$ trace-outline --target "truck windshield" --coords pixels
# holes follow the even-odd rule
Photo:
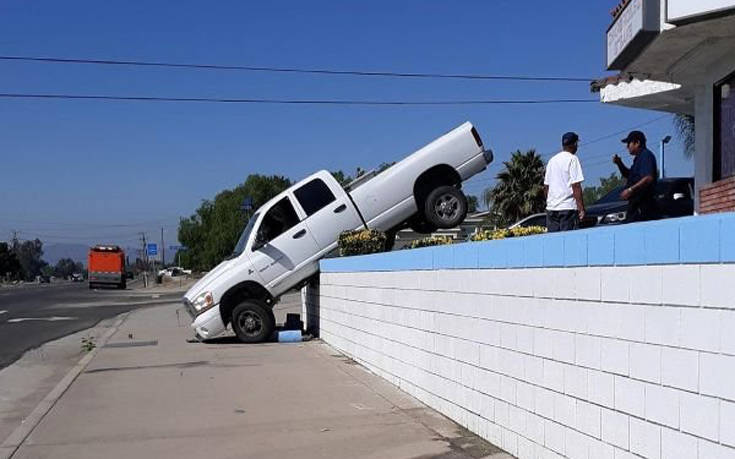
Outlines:
[[[249,220],[248,224],[243,231],[236,245],[232,254],[229,258],[230,259],[237,257],[244,251],[246,245],[254,226],[258,219],[259,214],[254,214]]]

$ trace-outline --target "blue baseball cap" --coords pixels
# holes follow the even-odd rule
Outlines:
[[[576,133],[572,132],[566,132],[562,137],[562,145],[565,146],[571,145],[578,141],[579,137]]]
[[[640,131],[634,130],[629,133],[627,137],[621,140],[623,143],[638,142],[642,144],[646,144],[646,138],[644,134]]]

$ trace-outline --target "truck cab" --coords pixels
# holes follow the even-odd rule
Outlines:
[[[257,310],[255,314],[247,314],[242,324],[235,323],[233,328],[241,340],[251,342],[264,340],[272,329],[274,320],[270,308],[279,296],[317,273],[319,260],[336,246],[335,242],[343,230],[361,228],[363,222],[346,192],[328,171],[321,171],[305,179],[278,195],[255,212],[241,235],[231,255],[190,289],[185,296],[185,305],[195,319],[193,326],[199,338],[207,338],[220,334],[233,319],[233,309],[248,298],[250,308]]]

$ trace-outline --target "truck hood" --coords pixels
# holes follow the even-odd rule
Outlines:
[[[237,258],[225,260],[210,271],[201,279],[197,282],[188,290],[184,296],[187,300],[192,301],[206,289],[211,291],[213,282],[227,271],[233,265],[237,262]]]

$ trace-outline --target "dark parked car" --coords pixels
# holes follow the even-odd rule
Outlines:
[[[694,178],[683,178],[667,178],[658,180],[655,191],[655,199],[658,206],[658,219],[693,215],[694,209]],[[593,204],[587,206],[585,219],[579,224],[583,228],[608,224],[619,224],[625,222],[627,207],[627,201],[621,200],[620,195],[625,186],[619,186],[609,192]],[[528,216],[514,224],[509,228],[520,227],[539,226],[546,227],[546,213],[539,213]]]
[[[655,198],[658,214],[656,218],[668,218],[692,215],[694,211],[694,178],[666,178],[658,180],[655,190]],[[581,227],[589,227],[599,225],[624,223],[626,217],[627,201],[620,199],[620,193],[624,190],[624,185],[614,189],[586,209],[587,214],[583,222],[581,222]]]

